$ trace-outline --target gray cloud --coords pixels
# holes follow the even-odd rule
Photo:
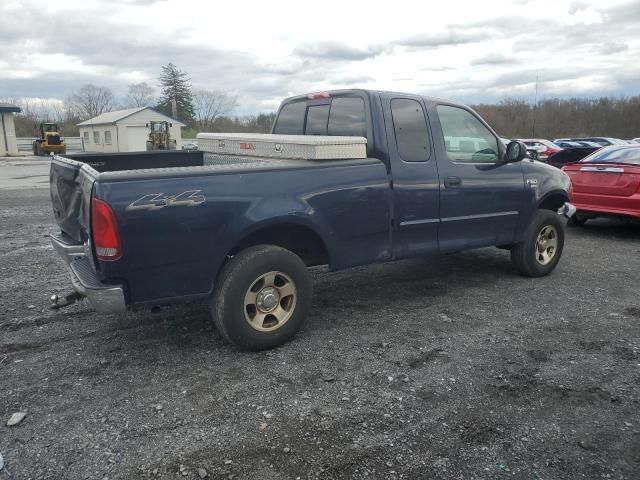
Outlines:
[[[569,7],[568,13],[572,15],[582,10],[584,10],[589,7],[589,3],[582,1],[575,1],[577,2],[572,2]]]
[[[394,43],[400,46],[416,48],[432,48],[446,46],[451,46],[464,44],[475,43],[490,39],[495,35],[492,32],[486,29],[471,28],[463,29],[451,28],[446,31],[434,33],[425,33],[409,36]]]
[[[357,86],[357,84],[362,84],[370,82],[374,80],[371,76],[364,74],[346,74],[342,75],[336,75],[333,79],[334,84],[341,84],[348,85]]]
[[[629,48],[627,44],[625,43],[610,42],[606,42],[594,48],[594,52],[606,55],[610,55],[627,51]]]
[[[358,61],[373,58],[383,53],[384,49],[382,46],[369,46],[365,48],[357,48],[344,43],[331,41],[300,45],[292,51],[296,55],[305,58],[309,58],[324,59],[342,61]]]
[[[109,86],[118,95],[124,94],[130,78],[140,77],[154,85],[161,66],[171,61],[189,73],[195,87],[225,90],[239,94],[245,109],[274,105],[277,100],[290,94],[336,87],[367,85],[384,88],[424,88],[427,94],[474,100],[507,94],[511,91],[525,91],[539,73],[541,85],[561,94],[562,80],[577,85],[583,77],[595,75],[589,67],[569,68],[577,58],[587,57],[597,68],[598,75],[609,79],[609,93],[638,94],[640,75],[627,60],[638,56],[637,25],[640,21],[640,2],[635,1],[619,6],[598,8],[604,19],[603,25],[567,24],[553,17],[541,22],[514,15],[500,16],[474,23],[445,25],[443,31],[422,33],[406,32],[406,36],[385,45],[373,43],[360,47],[340,41],[302,43],[280,57],[263,60],[250,51],[240,51],[231,39],[225,44],[190,43],[191,26],[183,22],[168,30],[134,24],[123,12],[137,11],[157,0],[115,0],[99,6],[89,2],[72,15],[65,9],[47,11],[48,22],[58,27],[34,29],[33,19],[42,15],[41,7],[26,0],[12,4],[0,1],[0,93],[15,96],[64,98],[85,83]],[[28,67],[28,57],[35,54],[62,55],[71,60],[73,71],[50,61],[46,67],[33,60]],[[379,75],[380,67],[394,53],[412,58],[390,75]],[[506,51],[514,51],[513,58],[495,53],[478,57],[478,52],[491,51],[493,39],[510,43]],[[568,8],[574,15],[588,6],[578,0]],[[435,49],[451,47],[451,55],[443,58]],[[572,94],[571,87],[567,87],[566,95]]]
[[[608,24],[624,24],[632,26],[637,30],[637,26],[640,21],[640,3],[635,0],[633,0],[626,3],[614,6],[607,9],[604,12],[605,17]]]
[[[495,53],[496,54],[489,54],[479,57],[475,59],[470,62],[471,65],[512,65],[518,62],[517,58],[507,57],[503,55]]]

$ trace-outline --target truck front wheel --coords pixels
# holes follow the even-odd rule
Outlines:
[[[511,247],[511,261],[521,275],[532,277],[538,277],[547,275],[555,268],[560,259],[564,247],[565,225],[560,216],[555,212],[548,210],[537,210],[533,215],[525,233],[523,241]]]
[[[244,350],[256,351],[273,348],[286,342],[294,336],[304,323],[311,303],[312,283],[307,267],[301,259],[291,251],[273,245],[260,245],[245,249],[229,259],[218,277],[212,305],[212,315],[217,329],[227,341]]]

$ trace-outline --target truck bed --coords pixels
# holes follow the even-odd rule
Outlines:
[[[212,174],[234,173],[241,171],[254,171],[283,170],[358,165],[374,163],[380,163],[380,160],[372,158],[321,160],[298,160],[210,153],[202,152],[164,151],[162,152],[141,152],[82,154],[68,155],[63,157],[57,156],[58,160],[67,159],[87,165],[90,169],[91,176],[102,181],[119,181],[131,179],[145,179],[178,176],[182,177]]]
[[[203,152],[197,151],[156,151],[146,152],[107,153],[90,153],[67,155],[63,157],[88,165],[96,171],[100,173],[105,172],[137,170],[141,169],[198,166],[204,166]]]

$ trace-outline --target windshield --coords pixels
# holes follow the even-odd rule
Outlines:
[[[604,148],[597,151],[582,160],[581,163],[622,163],[627,164],[640,165],[640,146],[632,146],[630,145],[626,147],[618,147]]]
[[[151,131],[154,133],[163,133],[167,131],[167,123],[165,122],[151,122]]]

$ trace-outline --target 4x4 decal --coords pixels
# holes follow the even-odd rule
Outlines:
[[[201,194],[201,190],[189,190],[174,196],[162,193],[152,194],[147,194],[131,203],[126,207],[126,211],[145,210],[157,210],[165,207],[178,206],[185,206],[190,207],[199,205],[205,202],[206,198]]]

